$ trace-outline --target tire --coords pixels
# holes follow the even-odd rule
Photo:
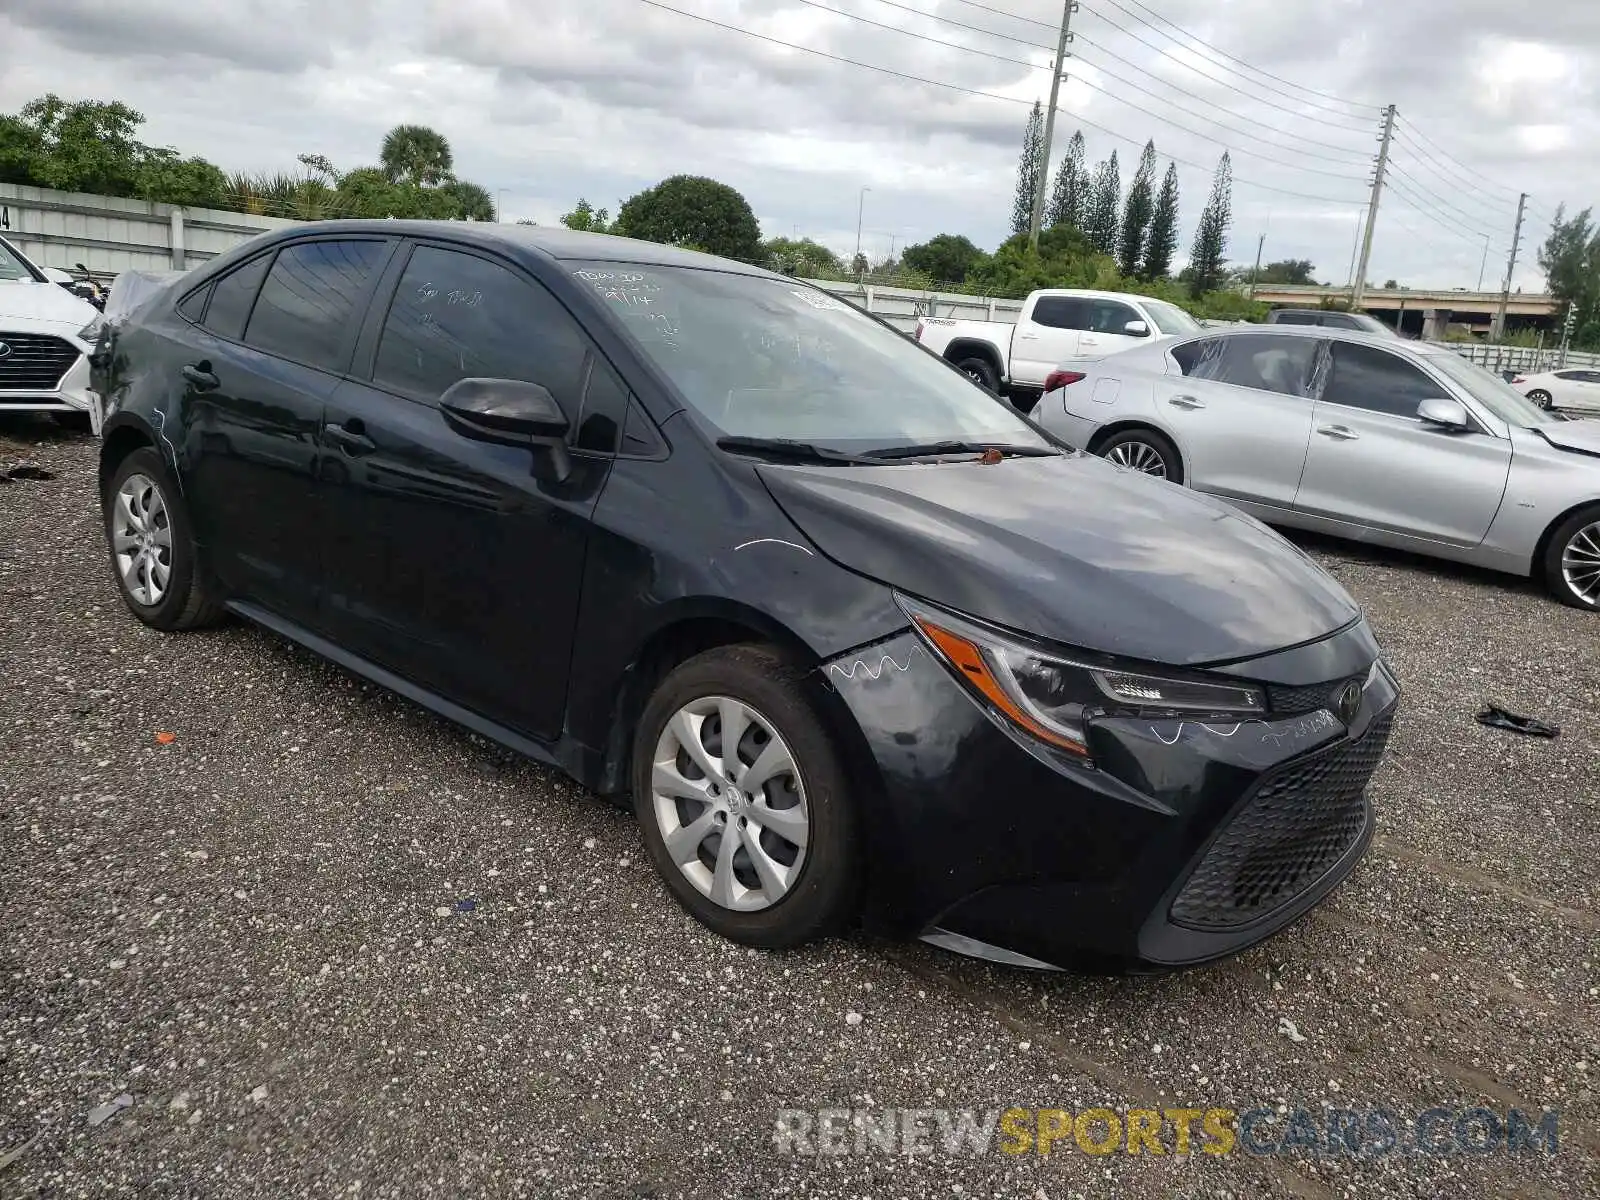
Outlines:
[[[222,601],[202,569],[185,505],[162,460],[152,448],[143,447],[130,453],[116,468],[102,493],[102,511],[110,566],[125,605],[145,624],[166,631],[184,630],[216,623],[223,615]],[[128,582],[128,573],[138,554],[145,551],[149,569],[133,572],[139,590]],[[119,503],[127,491],[129,503]]]
[[[1121,465],[1181,485],[1184,479],[1182,459],[1175,445],[1163,434],[1149,428],[1134,428],[1116,433],[1095,447],[1095,454]]]
[[[1553,408],[1553,398],[1550,392],[1543,389],[1534,389],[1526,394],[1526,398],[1540,408],[1548,411]]]
[[[87,433],[92,431],[91,419],[88,413],[84,412],[72,411],[74,412],[52,412],[50,415],[55,424],[62,428],[70,431]]]
[[[1600,505],[1592,505],[1575,513],[1556,527],[1547,544],[1542,563],[1546,586],[1561,603],[1590,611],[1600,611]]]
[[[803,685],[808,674],[770,647],[748,644],[714,648],[686,661],[665,677],[646,704],[635,735],[632,768],[634,806],[649,854],[669,891],[700,923],[733,942],[764,949],[786,949],[834,932],[855,912],[860,870],[860,852],[849,785],[837,746]],[[777,771],[750,794],[698,766],[679,734],[696,739],[714,772],[719,767],[724,713],[751,718],[735,751],[742,783],[767,748],[780,763],[786,748],[793,771]],[[772,882],[776,875],[758,871],[749,828],[768,868],[784,876],[781,888]],[[725,874],[719,849],[731,838]],[[703,821],[705,831],[697,840],[694,830]],[[788,839],[798,833],[805,846]]]
[[[981,356],[973,356],[953,362],[955,366],[981,387],[993,394],[998,395],[1000,389],[998,372],[991,361]]]

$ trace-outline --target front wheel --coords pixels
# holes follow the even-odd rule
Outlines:
[[[859,870],[859,852],[848,783],[838,749],[805,688],[806,674],[768,646],[739,645],[712,649],[685,662],[663,680],[647,704],[636,733],[632,769],[634,805],[650,856],[672,895],[700,922],[730,940],[765,949],[782,949],[805,943],[836,929],[854,910]]]
[[[1184,477],[1181,457],[1175,445],[1162,434],[1153,429],[1128,429],[1115,434],[1096,447],[1095,453],[1115,464],[1181,485]]]
[[[1541,389],[1535,389],[1527,393],[1527,398],[1538,407],[1548,411],[1553,407],[1553,397],[1548,391]]]
[[[1591,611],[1600,610],[1600,506],[1590,506],[1564,521],[1553,533],[1546,549],[1543,563],[1546,585],[1557,599],[1566,604]]]
[[[999,394],[999,375],[992,362],[982,356],[974,356],[955,362],[955,366],[981,387],[994,394]]]
[[[142,621],[160,630],[182,630],[216,622],[222,614],[222,603],[205,580],[186,508],[159,455],[146,446],[132,452],[118,464],[101,497],[110,563],[125,605]]]

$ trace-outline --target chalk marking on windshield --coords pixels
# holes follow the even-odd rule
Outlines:
[[[741,543],[733,548],[735,553],[750,546],[767,543],[787,546],[801,551],[809,556],[814,556],[812,551],[806,547],[786,540],[774,538],[760,538]]]
[[[829,664],[829,672],[836,672],[845,679],[854,680],[858,671],[865,674],[869,680],[876,681],[883,675],[889,666],[900,672],[906,672],[921,648],[913,645],[909,650],[906,662],[903,666],[890,655],[884,654],[875,666],[860,658],[855,659],[847,669],[836,663]]]

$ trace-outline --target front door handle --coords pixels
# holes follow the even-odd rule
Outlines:
[[[1204,402],[1195,396],[1180,393],[1169,398],[1168,403],[1177,408],[1188,410],[1202,409],[1206,407]]]
[[[1346,426],[1340,425],[1327,425],[1318,427],[1317,432],[1321,435],[1343,441],[1357,440],[1360,435]]]
[[[364,425],[359,419],[353,418],[342,424],[328,423],[323,426],[324,438],[337,445],[348,455],[358,456],[373,452],[377,447],[375,442],[364,433]]]
[[[1037,340],[1039,335],[1032,333],[1020,333],[1016,335],[1018,340]]]
[[[184,364],[181,371],[183,378],[191,384],[196,390],[203,391],[216,390],[220,385],[220,381],[217,375],[211,370],[208,362],[203,361],[199,363]]]

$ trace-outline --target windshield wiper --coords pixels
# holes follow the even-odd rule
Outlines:
[[[914,458],[963,453],[980,454],[993,449],[1006,456],[1031,457],[1050,457],[1059,455],[1063,452],[1055,447],[951,440],[875,449],[863,453],[868,460],[884,460]]]
[[[771,458],[777,461],[808,462],[842,465],[873,465],[876,460],[798,440],[731,435],[718,438],[716,444],[720,449]]]

